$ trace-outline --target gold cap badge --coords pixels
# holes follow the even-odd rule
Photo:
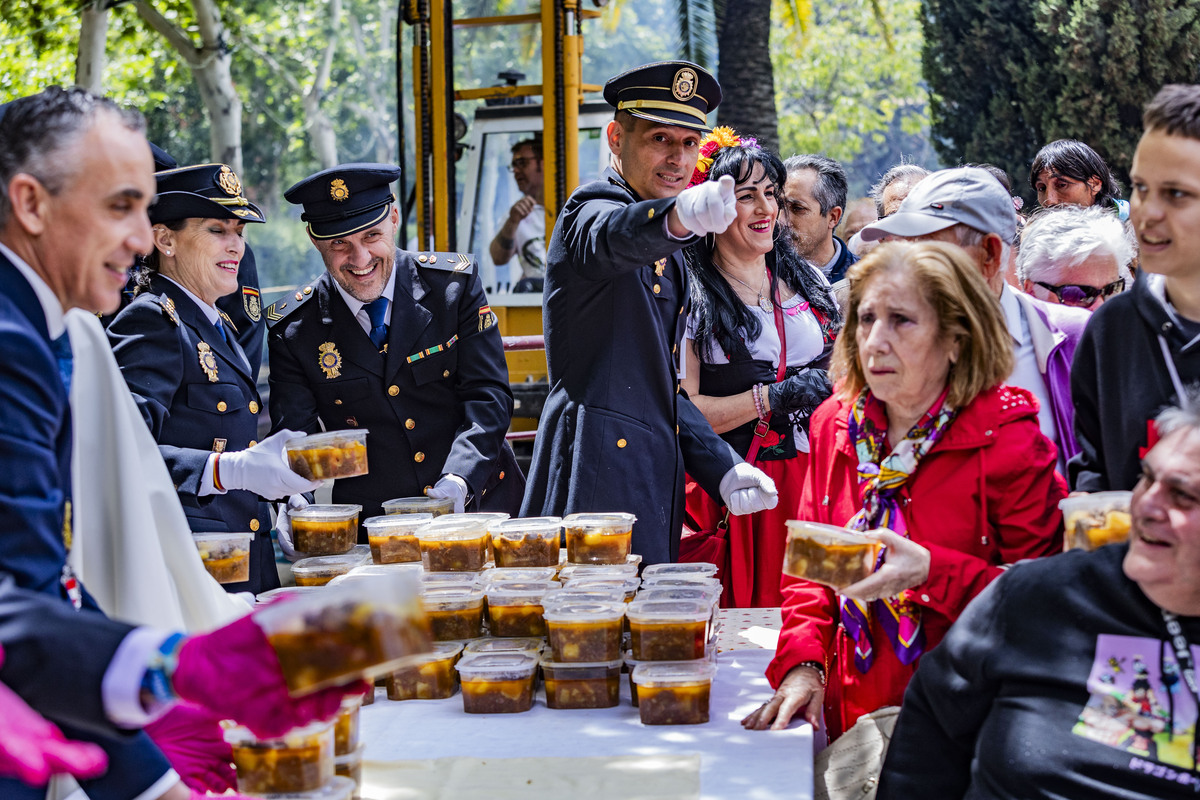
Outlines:
[[[331,181],[330,188],[330,195],[332,199],[338,202],[343,202],[349,198],[350,194],[344,180],[339,177]]]
[[[241,194],[242,188],[239,177],[227,166],[222,165],[217,177],[217,182],[221,189],[231,196],[235,197]]]
[[[682,102],[690,100],[696,93],[698,79],[694,70],[685,67],[679,70],[675,75],[672,86],[672,93],[675,98]]]

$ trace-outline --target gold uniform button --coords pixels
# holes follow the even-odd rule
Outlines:
[[[419,263],[420,262],[425,264],[428,260],[428,256],[424,254],[422,254],[418,256]]]
[[[625,448],[628,442],[623,438],[617,440],[617,448]]]
[[[256,532],[259,530],[260,526],[258,519],[252,519],[249,524],[249,528],[252,532]]]
[[[655,210],[654,208],[650,208],[649,210],[648,208],[648,218],[651,219],[653,218],[655,214]]]
[[[658,283],[653,286],[653,292],[658,295],[661,291],[661,287]]]
[[[678,437],[678,435],[680,430],[679,426],[676,426],[676,433]]]
[[[406,419],[404,425],[407,430],[413,430],[416,424],[413,419],[409,418],[410,419]]]
[[[499,480],[503,480],[505,476],[505,472],[504,471],[500,471],[498,476]]]
[[[338,398],[334,400],[334,404],[337,405],[342,405],[343,401],[339,398]]]
[[[249,404],[249,409],[251,413],[257,414],[259,411],[259,404],[255,401],[251,401]]]
[[[216,406],[217,410],[220,412],[225,412],[227,409],[227,403],[224,401],[219,401]]]
[[[311,286],[307,287],[303,290],[303,294],[307,295],[311,294],[313,290]]]
[[[448,378],[450,375],[450,371],[448,370],[444,370],[443,373],[443,378]]]
[[[255,440],[250,440],[248,444],[248,448],[256,446],[258,442]]]
[[[425,458],[425,454],[419,451],[414,454],[414,461],[418,463],[423,462]]]
[[[397,396],[399,393],[399,389],[397,385],[390,385],[387,390],[388,394],[393,397]]]

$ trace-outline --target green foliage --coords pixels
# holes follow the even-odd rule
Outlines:
[[[1128,171],[1141,129],[1141,109],[1164,83],[1200,81],[1200,7],[1190,0],[925,0],[923,11],[926,45],[923,68],[932,94],[933,133],[938,150],[949,162],[988,161],[1006,169],[1014,180],[1014,189],[1033,199],[1027,168],[1041,145],[1058,138],[1076,138],[1087,142],[1101,154],[1126,187]]]

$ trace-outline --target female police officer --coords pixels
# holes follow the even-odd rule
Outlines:
[[[139,280],[139,293],[107,329],[117,362],[171,472],[193,532],[253,531],[250,581],[226,585],[227,590],[259,592],[279,586],[271,545],[269,509],[262,498],[275,499],[315,489],[320,483],[303,479],[288,468],[283,451],[286,441],[298,434],[284,430],[259,443],[254,442],[260,402],[247,356],[238,344],[230,319],[214,307],[217,299],[236,290],[238,269],[245,247],[242,230],[247,222],[265,222],[260,209],[242,196],[239,178],[224,164],[208,164],[158,172],[157,177],[158,200],[150,211],[155,247]]]

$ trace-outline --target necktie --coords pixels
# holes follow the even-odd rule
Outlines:
[[[52,350],[57,360],[60,377],[69,396],[70,391],[73,367],[73,355],[68,333],[64,332],[62,335],[52,341]]]
[[[215,320],[214,324],[218,332],[223,340],[227,345],[229,341],[228,336],[222,321],[220,317]]]
[[[388,316],[389,300],[385,297],[380,297],[364,306],[369,318],[371,326],[369,337],[378,350],[382,350],[387,340],[388,332],[387,320]]]

